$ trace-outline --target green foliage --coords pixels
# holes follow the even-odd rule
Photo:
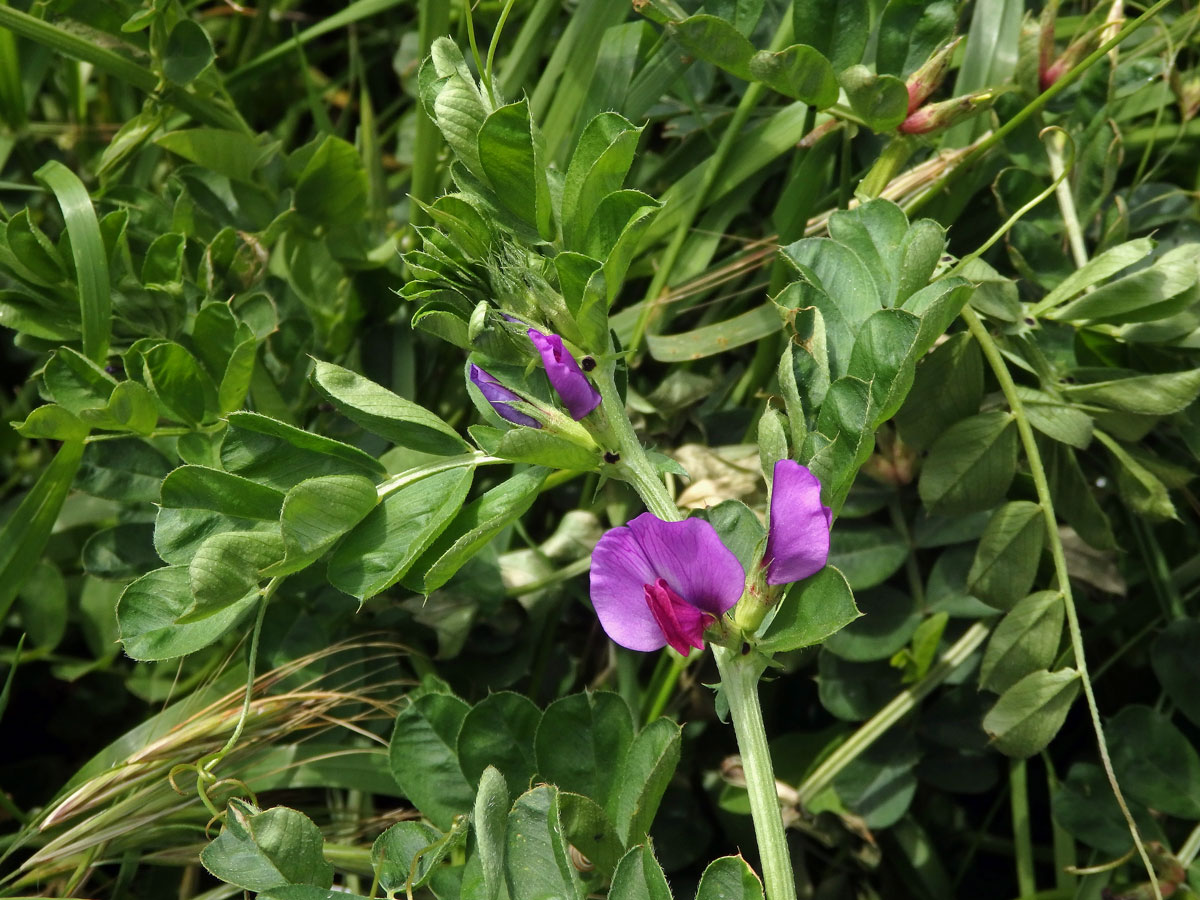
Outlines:
[[[644,511],[647,482],[711,522],[747,572],[760,618],[735,615],[708,633],[768,672],[761,698],[805,895],[1028,896],[1052,891],[1153,897],[1137,860],[1073,882],[1065,867],[1118,859],[1136,847],[1094,745],[1097,705],[1116,781],[1150,851],[1164,895],[1181,890],[1200,810],[1196,778],[1195,471],[1200,457],[1194,15],[1175,2],[1117,23],[1080,4],[1046,4],[1039,26],[1026,4],[921,2],[499,3],[357,0],[331,16],[307,1],[214,11],[174,0],[0,4],[0,322],[8,336],[0,557],[5,719],[23,738],[0,765],[6,816],[3,895],[120,896],[180,894],[173,864],[199,861],[232,890],[303,900],[372,894],[478,898],[563,896],[763,898],[735,745],[703,683],[715,680],[705,654],[651,659],[607,646],[586,602],[589,555],[599,533]],[[830,566],[784,590],[758,582],[773,464],[789,457],[813,469],[834,515]],[[526,333],[558,333],[605,403],[579,422],[571,418]],[[542,429],[504,422],[463,375],[474,363],[520,394]],[[908,117],[983,90],[994,102],[985,115],[916,136]],[[70,751],[140,721],[118,744],[73,776]],[[1013,835],[989,818],[998,801],[1012,805]],[[396,796],[421,820],[388,818]],[[352,662],[324,654],[360,641]],[[161,718],[143,710],[180,697]]]
[[[327,888],[332,884],[333,869],[321,856],[323,839],[315,823],[298,811],[284,807],[276,807],[264,811],[242,801],[232,801],[221,834],[201,852],[201,861],[210,872],[223,880],[249,890],[262,892],[284,885],[298,884]]]

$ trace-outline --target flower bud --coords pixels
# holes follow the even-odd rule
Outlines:
[[[942,83],[955,50],[962,40],[962,36],[958,36],[935,52],[922,66],[909,75],[906,84],[909,100],[907,113],[911,114],[927,100]]]
[[[906,134],[924,134],[943,129],[951,126],[990,106],[996,96],[996,92],[988,89],[945,101],[924,106],[909,115],[899,127],[900,132]]]
[[[536,419],[514,408],[512,404],[525,402],[522,397],[503,385],[487,371],[472,363],[469,375],[471,381],[500,417],[514,424],[535,428],[541,428],[543,424]]]
[[[530,327],[528,334],[530,340],[541,355],[547,376],[552,386],[562,400],[572,418],[579,421],[593,411],[601,401],[600,393],[590,382],[571,353],[566,349],[561,338],[555,334],[545,334]]]

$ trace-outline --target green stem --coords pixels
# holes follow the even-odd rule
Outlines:
[[[591,564],[591,554],[562,566],[545,578],[505,588],[504,593],[506,597],[518,597],[534,593],[568,580],[578,575],[588,572]]]
[[[989,633],[989,627],[977,621],[958,639],[926,673],[923,678],[900,693],[833,751],[801,784],[797,790],[799,805],[806,806],[833,781],[836,776],[909,712],[927,695],[961,665],[977,650]]]
[[[726,163],[737,141],[743,137],[747,120],[766,92],[765,85],[756,81],[747,87],[706,168],[700,186],[691,196],[667,247],[659,259],[656,272],[642,302],[642,309],[628,345],[629,351],[637,350],[644,338],[652,316],[659,307],[659,300],[668,284],[675,264],[696,218],[704,207],[706,200],[717,180],[726,171]],[[772,52],[782,50],[792,39],[792,15],[784,15],[769,48]]]
[[[1019,896],[1026,897],[1033,895],[1036,891],[1032,839],[1029,812],[1026,764],[1024,759],[1012,759],[1010,763],[1010,807],[1014,839],[1016,871]]]
[[[760,669],[752,656],[742,656],[735,650],[719,646],[712,649],[721,678],[722,690],[728,704],[741,758],[757,841],[767,900],[796,900],[795,882],[788,850],[774,774],[757,691]]]
[[[1052,134],[1047,142],[1047,152],[1054,181],[1056,194],[1076,268],[1082,268],[1089,260],[1070,184],[1064,177],[1068,168],[1063,159],[1063,148],[1067,140],[1066,133],[1057,131]]]
[[[1112,765],[1087,665],[1080,622],[1073,599],[1064,549],[1059,535],[1052,497],[1034,434],[1013,380],[998,346],[973,310],[968,306],[961,311],[964,320],[983,351],[1016,420],[1020,437],[1046,524],[1046,531],[1060,594],[1063,598],[1072,648],[1092,723],[1102,764],[1115,798],[1121,810],[1148,875],[1156,900],[1163,900],[1154,868],[1116,778]]]
[[[652,696],[645,709],[644,722],[648,723],[653,721],[661,715],[668,704],[681,675],[688,665],[689,658],[676,655],[666,657],[668,662],[662,675],[656,684],[652,683],[651,690]]]
[[[1176,857],[1179,862],[1186,868],[1190,866],[1192,862],[1200,851],[1200,825],[1197,825],[1189,834],[1184,843],[1181,845]]]
[[[233,732],[221,750],[207,758],[201,765],[201,769],[207,774],[211,774],[212,770],[226,755],[233,750],[240,738],[248,717],[253,695],[253,688],[256,675],[259,642],[266,611],[271,598],[286,576],[279,576],[270,580],[261,593],[258,611],[252,633],[249,651],[246,687],[241,710]]]
[[[480,451],[476,451],[462,455],[450,457],[405,471],[384,481],[377,486],[377,495],[380,500],[397,491],[424,478],[455,468],[467,466],[479,466],[506,463],[506,459],[490,456]]]
[[[435,197],[438,173],[438,157],[443,143],[441,134],[437,126],[425,112],[423,105],[419,101],[416,105],[414,125],[414,151],[410,189],[410,194],[414,201],[409,218],[412,225],[424,224],[428,217],[420,205],[431,203]],[[418,8],[418,37],[421,59],[427,58],[434,40],[450,31],[450,4],[444,0],[420,0]]]

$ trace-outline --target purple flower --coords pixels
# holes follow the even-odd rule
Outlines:
[[[774,466],[768,537],[764,559],[767,572],[767,583],[771,585],[787,584],[804,579],[823,568],[828,558],[830,543],[831,509],[821,504],[821,486],[817,478],[805,467],[791,460],[780,460]]]
[[[559,395],[573,419],[579,421],[592,412],[601,401],[600,393],[589,381],[570,352],[566,350],[560,337],[554,334],[545,334],[531,327],[528,332],[529,338],[541,355],[551,385]]]
[[[619,645],[639,651],[654,651],[668,644],[686,657],[692,648],[703,649],[703,630],[737,603],[743,592],[745,576],[738,559],[722,542],[712,525],[700,518],[668,523],[646,512],[623,526],[607,531],[594,548],[591,570],[591,599],[604,630]]]
[[[511,407],[512,402],[523,402],[521,397],[501,384],[490,374],[475,364],[471,364],[469,372],[470,379],[493,408],[502,418],[515,424],[541,429],[541,423],[532,417]]]

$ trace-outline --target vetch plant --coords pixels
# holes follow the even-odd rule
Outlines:
[[[763,655],[754,653],[755,631],[781,592],[775,590],[764,596],[759,581],[776,588],[807,578],[826,566],[832,511],[820,501],[821,485],[808,469],[790,460],[778,460],[774,467],[770,522],[762,562],[747,584],[744,570],[710,523],[699,519],[664,521],[648,512],[603,535],[593,552],[591,598],[602,626],[616,644],[646,652],[668,645],[686,657],[692,648],[703,649],[705,633],[719,645],[715,653],[737,739],[758,838],[768,899],[795,897],[794,880],[757,692],[757,681],[765,667]],[[739,601],[747,608],[733,621],[724,617]]]
[[[1159,897],[1184,890],[1200,851],[1195,504],[1186,503],[1200,456],[1200,210],[1195,203],[1195,10],[1162,0],[1126,18],[1121,4],[1043,4],[1040,36],[1023,3],[710,2],[554,3],[357,2],[322,20],[309,0],[279,16],[212,15],[174,0],[0,4],[0,317],[18,376],[7,394],[0,563],[0,710],[24,737],[0,755],[0,895],[158,896],[176,863],[268,900],[305,896],[666,900],[764,897],[814,896]],[[74,776],[40,746],[64,720],[80,748],[92,715],[132,729]],[[345,646],[333,667],[353,695],[333,696],[321,647]],[[195,843],[210,816],[221,835],[200,852]],[[62,696],[50,717],[29,699]],[[269,805],[278,788],[302,810]]]

